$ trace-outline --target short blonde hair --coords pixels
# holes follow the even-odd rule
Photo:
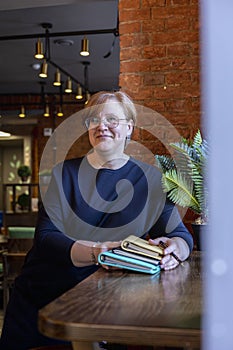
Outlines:
[[[119,91],[112,92],[110,91],[101,91],[92,95],[86,104],[85,107],[86,108],[102,104],[109,100],[113,100],[122,104],[122,107],[124,111],[125,116],[127,120],[133,120],[134,126],[136,123],[136,109],[134,104],[132,100],[125,92]]]

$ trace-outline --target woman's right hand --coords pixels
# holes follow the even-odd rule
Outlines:
[[[121,245],[121,241],[114,241],[98,242],[81,240],[76,240],[71,248],[71,254],[70,252],[71,259],[74,265],[78,267],[81,267],[90,265],[97,264],[98,260],[98,255],[102,252],[107,251],[120,246]],[[104,268],[108,269],[108,267],[103,265]]]

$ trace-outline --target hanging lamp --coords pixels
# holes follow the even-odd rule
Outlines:
[[[60,69],[57,69],[55,74],[55,78],[53,84],[55,86],[60,86],[61,84],[61,74],[59,70]]]
[[[21,118],[24,118],[26,116],[25,111],[25,107],[22,105],[21,104],[20,112],[18,116]]]
[[[89,54],[89,41],[85,36],[82,40],[81,44],[81,48],[80,55],[83,56],[89,56],[90,52]]]
[[[45,61],[47,60],[44,60],[42,66],[41,65],[41,70],[39,74],[39,77],[43,78],[47,78],[48,66],[47,62]]]
[[[72,93],[72,81],[68,75],[68,77],[66,83],[65,92],[68,93]]]
[[[47,104],[46,103],[44,112],[43,116],[45,117],[49,117],[50,115],[49,105]]]
[[[43,44],[39,38],[38,41],[36,43],[36,49],[34,57],[37,59],[43,59],[44,57],[43,48]]]
[[[82,99],[83,97],[82,90],[82,88],[79,83],[77,86],[77,92],[75,96],[76,99]]]
[[[62,107],[61,104],[58,108],[57,115],[58,117],[62,117],[63,115]]]

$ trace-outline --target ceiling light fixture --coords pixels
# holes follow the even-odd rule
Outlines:
[[[52,28],[52,24],[45,22],[39,24],[44,30],[45,28],[45,33],[25,34],[6,36],[0,37],[0,41],[3,40],[15,40],[28,39],[30,40],[34,38],[37,40],[36,45],[36,50],[35,55],[40,59],[44,59],[43,68],[41,64],[40,66],[32,64],[33,69],[37,70],[41,68],[41,72],[40,76],[45,79],[47,75],[48,64],[49,64],[59,69],[61,73],[71,78],[73,82],[81,85],[83,91],[87,91],[89,88],[85,84],[83,84],[69,73],[60,67],[54,62],[52,60],[50,56],[50,38],[55,37],[85,36],[82,40],[82,48],[80,54],[87,56],[89,55],[89,40],[85,37],[88,35],[101,35],[112,34],[116,37],[120,36],[119,35],[119,21],[117,17],[117,25],[113,28],[109,28],[90,30],[71,31],[63,32],[57,32],[50,33],[50,29]],[[71,46],[75,43],[71,40],[63,39],[55,39],[53,43],[64,46]],[[110,51],[103,57],[105,58],[109,57],[113,50],[113,48],[115,43],[115,37]],[[43,45],[42,38],[46,39],[45,40],[45,48],[43,51]]]
[[[82,88],[79,83],[77,86],[77,92],[75,96],[75,98],[79,100],[83,98],[82,89]]]
[[[39,76],[42,78],[47,78],[48,74],[48,65],[52,65],[55,69],[56,67],[55,79],[53,83],[54,86],[61,86],[61,73],[67,76],[67,79],[65,89],[65,93],[72,93],[72,83],[75,82],[79,86],[78,91],[75,97],[79,100],[83,98],[83,95],[81,90],[85,91],[89,90],[88,84],[87,71],[87,67],[91,62],[82,62],[85,67],[84,70],[84,78],[85,82],[83,84],[57,64],[51,59],[50,50],[50,37],[64,35],[64,33],[50,33],[50,29],[52,28],[52,23],[41,23],[41,27],[45,29],[45,34],[37,37],[45,37],[45,42],[44,59]],[[84,35],[83,40],[82,38],[80,55],[85,56],[89,56],[89,41],[85,35],[94,34],[100,34],[113,33],[115,37],[119,35],[118,28],[109,30],[109,29],[104,30],[90,31],[69,32],[70,35]],[[55,39],[54,43],[58,45],[71,46],[75,43],[71,40],[63,39]],[[37,45],[38,47],[38,52],[40,49],[40,38]]]
[[[44,60],[42,66],[41,65],[41,70],[39,74],[39,77],[43,78],[47,78],[48,66],[47,62],[45,61],[47,60]]]
[[[12,135],[10,133],[6,132],[0,130],[0,137],[9,137]]]
[[[85,36],[82,40],[81,44],[81,48],[80,55],[83,56],[89,56],[90,52],[89,54],[89,41]]]
[[[21,118],[24,118],[26,116],[25,112],[25,108],[22,104],[20,111],[19,115],[17,115]]]
[[[66,83],[65,92],[68,93],[72,93],[72,81],[68,75],[68,77]]]
[[[66,39],[55,39],[54,42],[56,45],[63,46],[72,46],[74,43],[74,41]]]
[[[43,48],[43,44],[39,38],[38,41],[36,43],[36,51],[34,57],[37,59],[43,59],[44,57]]]
[[[55,86],[60,86],[61,84],[61,74],[59,70],[60,69],[57,69],[55,74],[55,78],[53,84]]]
[[[49,105],[47,104],[46,103],[44,112],[43,116],[45,117],[49,117],[50,116]]]
[[[58,108],[57,115],[58,117],[62,117],[63,115],[62,107],[61,104]]]

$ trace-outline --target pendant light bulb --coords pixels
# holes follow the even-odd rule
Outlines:
[[[77,92],[75,98],[78,99],[82,99],[83,97],[82,90],[82,88],[79,83],[77,86]]]
[[[66,83],[65,92],[68,93],[72,93],[72,79],[71,81],[70,77],[68,77]]]
[[[80,55],[83,56],[89,56],[89,41],[85,36],[83,40],[82,38],[81,48]]]
[[[55,74],[55,78],[53,84],[55,86],[60,86],[61,84],[61,74],[59,70],[60,69],[57,69]]]
[[[47,60],[44,60],[42,66],[41,65],[41,70],[39,74],[39,77],[43,78],[47,78],[48,65],[46,61]]]
[[[38,41],[36,43],[36,49],[34,57],[37,59],[43,59],[44,57],[43,48],[43,44],[39,38]]]
[[[50,115],[49,106],[50,105],[46,104],[43,116],[45,117],[49,117]]]
[[[62,117],[63,115],[62,106],[59,106],[57,114],[58,117]]]
[[[25,108],[22,104],[19,115],[17,115],[21,118],[25,118],[26,114],[25,113]]]

